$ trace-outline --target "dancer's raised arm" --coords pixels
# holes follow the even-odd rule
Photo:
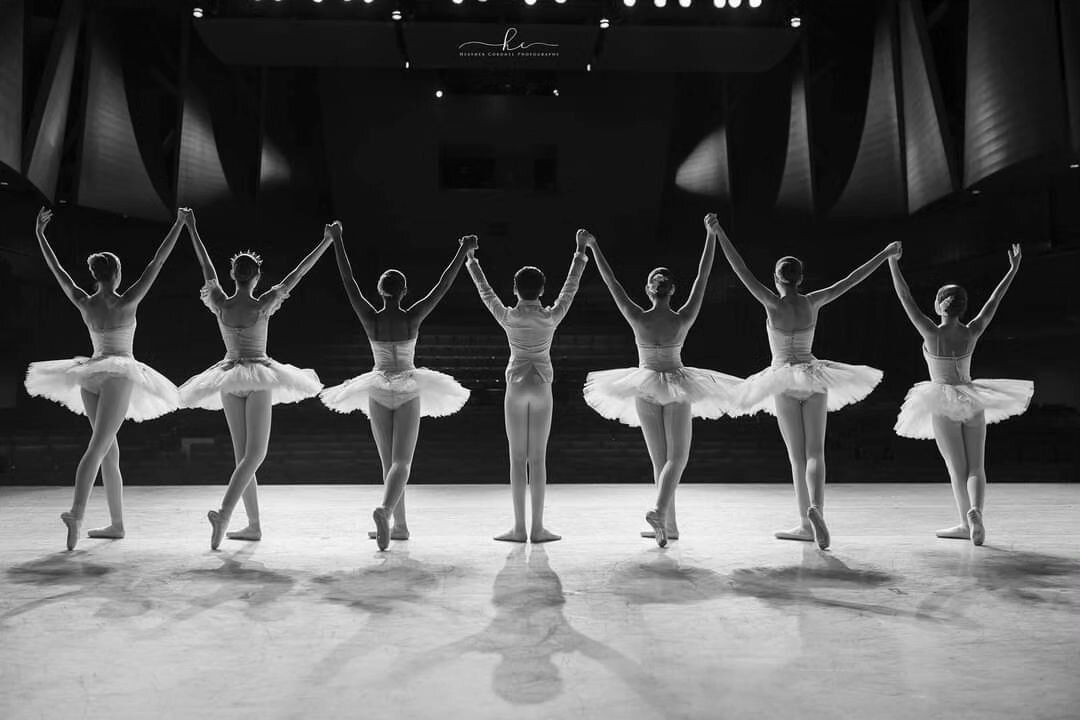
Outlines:
[[[580,280],[587,262],[587,255],[585,251],[588,242],[592,235],[586,229],[579,229],[576,234],[575,239],[576,246],[569,271],[565,281],[555,301],[551,307],[553,318],[557,324],[564,319],[580,286]]]
[[[724,230],[717,224],[717,238],[722,252],[736,275],[753,297],[766,307],[776,307],[778,299],[776,294],[757,279],[747,266],[741,255],[736,249]]]
[[[678,310],[678,314],[691,323],[695,321],[702,306],[708,281],[714,261],[717,237],[721,231],[717,216],[713,213],[709,213],[705,218],[705,224],[707,232],[705,244],[699,264],[698,273],[692,286],[686,303]]]
[[[343,285],[352,308],[366,330],[373,324],[377,310],[363,295],[355,278],[343,242],[341,222],[335,222],[326,226],[323,237],[329,235],[333,241],[336,262]]]
[[[900,242],[893,242],[884,248],[872,258],[851,272],[848,276],[828,287],[807,294],[807,299],[816,307],[821,307],[837,299],[863,281],[884,261],[900,253]]]
[[[434,309],[443,298],[453,284],[470,251],[475,250],[478,245],[477,235],[467,235],[459,240],[459,246],[452,260],[441,275],[437,283],[427,295],[409,307],[406,313],[418,322],[422,322]]]
[[[508,309],[501,301],[490,285],[475,255],[475,247],[467,252],[468,259],[466,265],[482,301],[491,313],[500,324],[504,324],[506,320]]]
[[[592,250],[602,279],[609,290],[619,310],[628,321],[632,321],[640,316],[645,311],[631,299],[615,276],[600,248],[597,239],[590,234],[587,244]]]
[[[968,325],[969,329],[980,335],[986,328],[996,313],[1001,302],[1019,269],[1022,254],[1020,244],[1013,244],[1008,253],[1010,267],[1004,278],[999,283],[978,314]]]
[[[315,248],[279,283],[267,293],[275,291],[275,289],[290,293],[320,258],[327,248],[329,248],[333,241],[331,226],[326,226],[323,237]]]
[[[186,224],[186,217],[191,211],[187,208],[178,208],[176,219],[159,248],[140,276],[124,295],[125,300],[136,305],[141,302],[158,276],[162,267],[174,248],[180,233]]]
[[[185,221],[194,250],[204,278],[204,283],[208,284],[219,284],[218,275],[211,259],[198,232],[194,214],[190,209],[186,209],[187,213]]]
[[[932,319],[923,313],[918,306],[900,269],[899,262],[902,251],[889,258],[889,267],[895,291],[905,312],[914,326],[925,339],[931,337],[934,333],[936,326]]]
[[[87,293],[75,283],[69,274],[60,264],[45,235],[45,229],[52,218],[52,211],[42,206],[37,217],[35,231],[40,248],[47,265],[65,294],[71,302],[77,304],[88,297]]]

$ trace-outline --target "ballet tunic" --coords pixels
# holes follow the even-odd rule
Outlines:
[[[468,259],[467,267],[483,302],[506,333],[511,355],[504,375],[508,383],[521,381],[534,372],[545,382],[552,383],[554,374],[550,354],[550,349],[555,331],[566,315],[577,292],[582,274],[587,262],[587,255],[579,252],[574,254],[570,270],[556,301],[549,307],[544,307],[539,300],[520,300],[513,308],[506,307],[491,288],[476,258]]]
[[[469,398],[470,392],[451,376],[428,368],[416,368],[413,363],[417,338],[400,341],[370,341],[375,364],[373,370],[347,380],[320,393],[321,400],[328,408],[341,413],[350,413],[359,410],[369,415],[369,399],[392,410],[416,398],[420,399],[420,413],[422,417],[438,417],[450,415],[460,410]]]
[[[180,388],[180,396],[183,407],[222,410],[222,393],[243,397],[257,391],[270,390],[273,404],[292,403],[317,395],[322,388],[322,384],[314,370],[299,368],[289,364],[279,362],[267,356],[266,349],[269,317],[277,311],[289,294],[280,285],[270,289],[271,299],[260,309],[256,322],[248,326],[231,326],[224,323],[221,307],[212,299],[215,293],[222,293],[220,286],[212,280],[201,289],[200,294],[203,301],[216,317],[226,349],[225,358],[185,382]]]
[[[898,435],[918,439],[934,439],[932,419],[936,414],[958,422],[967,422],[983,411],[988,425],[1025,412],[1034,393],[1034,382],[1027,380],[1005,379],[985,379],[971,380],[970,367],[973,351],[959,356],[943,356],[931,354],[924,345],[923,350],[931,380],[915,384],[907,394],[900,411],[894,429]]]
[[[730,412],[733,391],[742,382],[740,378],[710,370],[683,366],[681,359],[682,343],[670,345],[654,345],[638,343],[639,367],[614,369],[588,373],[583,392],[586,403],[603,417],[634,427],[640,426],[636,405],[637,398],[660,405],[675,403],[690,403],[692,417],[716,419]]]
[[[99,393],[103,381],[113,378],[125,378],[132,381],[133,387],[125,418],[136,421],[152,419],[176,410],[179,406],[179,398],[176,386],[161,374],[149,366],[134,359],[132,351],[136,323],[133,319],[130,325],[101,329],[88,326],[93,346],[93,356],[30,363],[24,384],[29,395],[44,397],[60,404],[77,414],[86,415],[81,391],[86,390],[95,394]]]
[[[769,367],[745,379],[735,393],[735,401],[739,414],[752,414],[763,411],[775,415],[775,395],[783,394],[802,400],[819,393],[827,393],[826,406],[828,411],[833,411],[863,399],[879,384],[883,376],[882,371],[868,366],[848,364],[815,358],[811,351],[816,325],[792,331],[783,331],[775,328],[767,320],[766,329],[773,361]]]

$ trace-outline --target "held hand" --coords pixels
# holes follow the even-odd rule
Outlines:
[[[584,252],[585,249],[596,242],[595,237],[588,231],[584,229],[579,229],[576,234],[576,248],[577,252]]]
[[[323,239],[332,242],[338,242],[342,241],[342,237],[343,227],[340,221],[335,221],[325,226]]]
[[[1018,270],[1022,256],[1021,245],[1017,243],[1013,244],[1008,254],[1010,265],[1010,269],[1014,271]]]
[[[722,231],[717,215],[714,213],[709,213],[704,217],[704,222],[707,232],[718,236]]]
[[[465,249],[469,257],[472,257],[478,247],[478,237],[475,235],[466,235],[459,239],[459,245]]]
[[[38,213],[36,221],[36,230],[41,233],[52,219],[52,211],[43,206]]]
[[[192,210],[187,207],[181,207],[177,209],[177,222],[187,226],[194,226],[194,215]]]
[[[899,259],[902,254],[902,242],[896,241],[889,244],[885,249],[886,257],[891,260],[894,259]]]

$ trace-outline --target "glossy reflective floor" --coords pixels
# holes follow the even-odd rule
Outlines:
[[[219,502],[221,487],[139,487],[127,492],[128,538],[122,541],[83,540],[75,553],[62,552],[63,528],[57,516],[71,498],[66,488],[0,489],[0,718],[256,718],[387,717],[400,718],[1076,718],[1080,703],[1080,485],[991,485],[985,547],[933,538],[933,530],[953,520],[946,485],[831,486],[827,516],[835,538],[832,551],[771,539],[771,531],[791,525],[794,503],[787,486],[686,485],[679,492],[682,539],[663,550],[637,536],[652,491],[646,486],[552,486],[548,498],[550,527],[567,539],[544,546],[509,546],[488,538],[508,528],[509,494],[504,486],[416,486],[407,491],[413,536],[382,554],[365,538],[378,487],[274,486],[262,488],[264,539],[260,544],[225,541],[220,552],[209,552],[205,511]],[[90,522],[105,520],[100,487],[91,502]]]

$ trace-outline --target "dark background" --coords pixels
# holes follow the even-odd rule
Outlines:
[[[479,234],[484,267],[505,301],[511,301],[511,274],[524,263],[542,267],[554,292],[568,267],[575,229],[586,226],[600,238],[625,286],[640,297],[648,269],[668,264],[688,290],[703,240],[702,216],[715,210],[758,276],[767,278],[778,255],[804,258],[809,289],[834,281],[893,240],[904,240],[904,272],[927,312],[937,286],[952,281],[967,286],[975,312],[1006,270],[1008,243],[1023,243],[1023,267],[974,360],[975,376],[1031,378],[1037,389],[1029,413],[989,429],[989,472],[993,481],[1076,481],[1080,388],[1075,367],[1080,316],[1075,289],[1080,243],[1080,168],[1080,13],[1067,1],[941,0],[778,2],[720,10],[698,0],[691,9],[572,0],[565,5],[403,3],[217,2],[197,21],[188,3],[165,11],[133,2],[5,2],[0,6],[0,159],[0,483],[68,483],[86,440],[87,420],[25,393],[21,383],[27,362],[89,352],[85,329],[41,261],[33,236],[34,214],[43,202],[57,208],[48,236],[65,267],[87,288],[85,257],[104,248],[120,254],[129,283],[153,253],[177,205],[190,204],[222,276],[231,253],[249,247],[263,254],[266,287],[281,277],[319,240],[324,222],[341,219],[358,279],[369,296],[386,266],[404,270],[415,298],[427,292],[465,233]],[[821,357],[881,367],[886,380],[866,401],[829,416],[829,478],[835,481],[940,481],[947,478],[932,442],[898,439],[890,429],[906,389],[926,376],[918,342],[883,270],[824,312],[814,350]],[[502,482],[506,458],[501,412],[505,340],[464,275],[421,331],[417,362],[456,375],[474,394],[461,414],[423,422],[412,482]],[[603,420],[585,406],[579,393],[586,371],[635,364],[632,338],[591,264],[574,307],[555,338],[556,408],[548,464],[553,482],[648,482],[651,470],[638,431]],[[273,437],[260,482],[379,482],[378,458],[363,415],[339,416],[310,400],[275,408]],[[328,255],[306,278],[273,323],[269,351],[278,360],[316,369],[327,386],[370,369],[370,353]],[[202,278],[184,236],[141,310],[135,354],[179,384],[222,356],[221,339],[196,293]],[[205,411],[183,411],[120,431],[126,483],[220,482],[232,468],[225,418]],[[745,377],[769,362],[762,312],[719,257],[700,319],[685,348],[685,362]],[[783,445],[771,416],[697,423],[688,481],[789,482]],[[451,51],[460,37],[497,41],[512,24],[524,39],[557,39],[563,52],[553,61],[491,60],[470,65]]]

